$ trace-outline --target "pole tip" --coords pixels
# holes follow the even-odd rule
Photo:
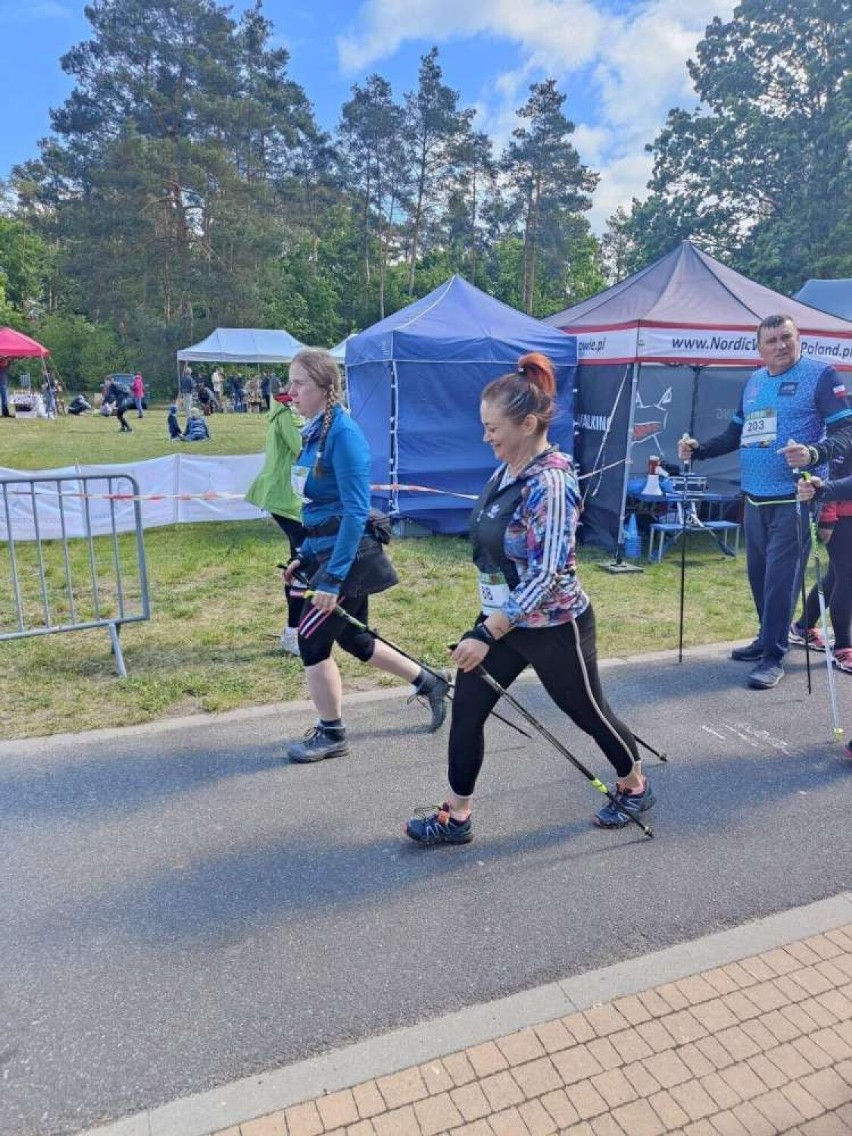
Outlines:
[[[835,727],[833,730],[833,735],[836,740],[842,740],[844,735],[844,731],[842,727]]]

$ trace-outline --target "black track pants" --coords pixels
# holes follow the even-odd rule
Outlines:
[[[482,665],[506,689],[528,665],[532,666],[547,692],[559,708],[582,730],[593,737],[621,778],[627,776],[639,758],[632,732],[613,714],[603,695],[598,674],[594,614],[590,606],[577,620],[556,626],[532,630],[517,627],[490,649]],[[476,674],[459,671],[457,675],[449,742],[448,777],[450,787],[459,797],[472,796],[484,755],[484,725],[499,696]]]

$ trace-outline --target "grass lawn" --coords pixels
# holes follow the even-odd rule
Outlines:
[[[143,722],[191,712],[216,711],[307,696],[300,661],[274,650],[285,617],[278,562],[287,546],[274,523],[256,521],[184,525],[148,531],[145,540],[150,582],[152,620],[124,627],[122,642],[129,677],[116,678],[106,630],[78,632],[1,643],[4,698],[0,710],[3,736],[10,738]],[[475,580],[465,539],[434,537],[395,541],[390,548],[403,584],[371,601],[371,623],[412,653],[437,664],[446,660],[445,645],[471,624],[477,608]],[[601,656],[677,647],[680,558],[678,553],[638,574],[608,575],[593,566],[605,556],[598,550],[581,551],[581,576],[596,605]],[[141,422],[131,417],[135,434],[120,436],[115,420],[0,421],[0,465],[21,469],[145,458],[172,452],[165,438],[165,411],[154,410]],[[754,629],[743,556],[727,561],[706,537],[692,537],[688,546],[685,642],[689,644],[750,637]],[[209,446],[192,446],[192,453],[247,453],[263,448],[264,416],[218,415],[210,419],[213,438]],[[346,689],[360,689],[391,681],[339,653]],[[119,538],[123,556],[130,554],[131,536]]]
[[[23,470],[54,468],[81,463],[102,464],[143,460],[185,451],[195,456],[206,454],[234,455],[261,452],[264,448],[266,419],[264,414],[216,414],[206,419],[212,436],[209,442],[189,444],[169,441],[166,425],[168,403],[155,404],[140,421],[133,410],[127,412],[127,421],[133,428],[133,434],[121,434],[116,417],[106,418],[100,415],[66,416],[52,420],[24,419],[0,419],[0,466]],[[179,420],[183,427],[184,416],[181,410]]]

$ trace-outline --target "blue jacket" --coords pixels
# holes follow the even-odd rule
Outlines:
[[[308,437],[293,469],[294,478],[306,474],[302,520],[306,528],[317,527],[332,519],[339,519],[340,527],[335,535],[307,537],[299,549],[303,553],[323,559],[331,552],[320,584],[323,590],[339,594],[341,584],[353,563],[370,512],[370,486],[371,452],[361,429],[341,406],[337,405],[333,409],[331,425],[325,440],[322,458],[321,474],[317,476],[316,465],[319,440],[311,422],[303,430]]]

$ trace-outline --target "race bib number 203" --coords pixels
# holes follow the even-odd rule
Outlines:
[[[741,439],[741,445],[751,447],[755,446],[764,447],[775,445],[777,438],[777,411],[772,408],[766,408],[749,412],[745,418]]]

